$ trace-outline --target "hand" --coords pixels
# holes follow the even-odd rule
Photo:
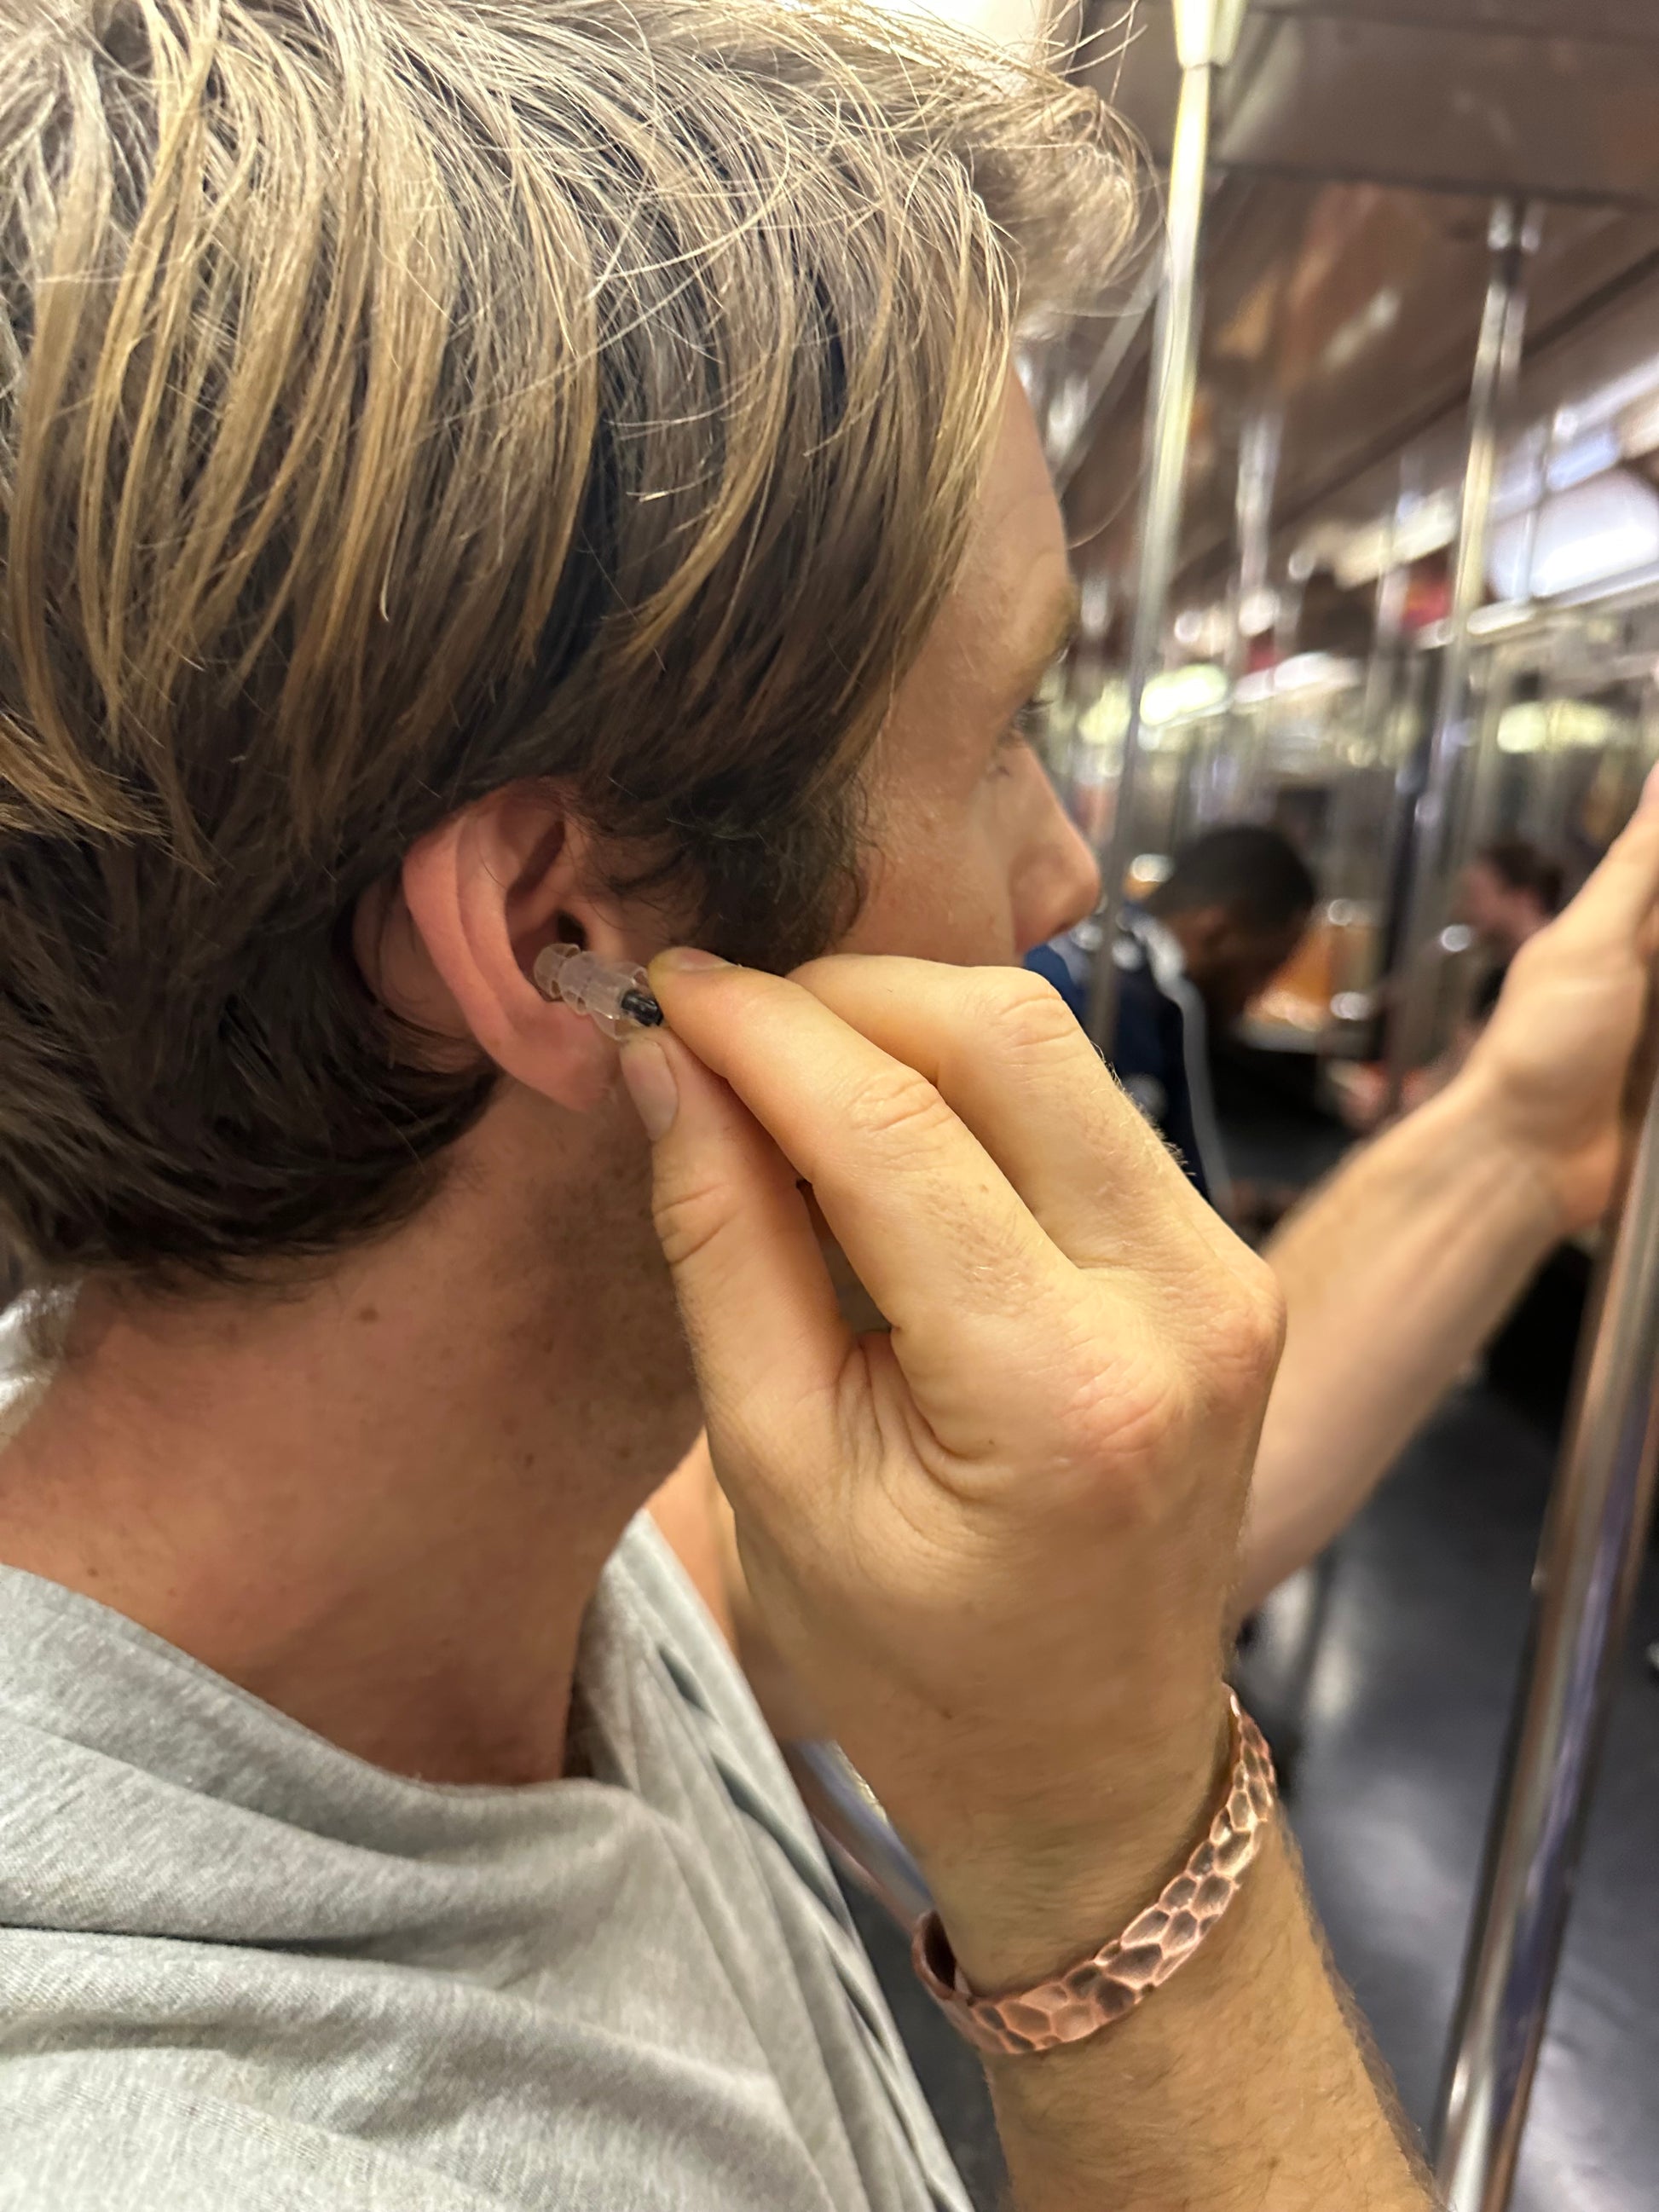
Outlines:
[[[1273,1279],[1196,1197],[1048,985],[1022,972],[847,957],[815,963],[790,981],[736,968],[680,969],[670,956],[651,971],[672,1032],[629,1042],[623,1063],[649,1122],[672,1071],[678,1111],[656,1144],[655,1214],[697,1363],[715,1467],[735,1508],[744,1569],[766,1630],[923,1859],[946,1917],[981,1933],[981,1970],[1010,1969],[1041,1895],[1057,1956],[1115,1932],[1105,1916],[1144,1904],[1189,1847],[1215,1784],[1221,1750],[1223,1623],[1252,1454],[1280,1337]],[[804,1183],[892,1331],[855,1336],[841,1316],[800,1183]],[[1006,1923],[1012,1950],[985,1932]]]
[[[1457,1081],[1481,1092],[1494,1129],[1542,1175],[1559,1210],[1563,1235],[1589,1225],[1605,1211],[1621,1150],[1621,1111],[1629,1064],[1642,1028],[1652,960],[1659,941],[1655,902],[1659,899],[1659,780],[1650,779],[1640,809],[1569,908],[1516,953],[1495,1012]]]

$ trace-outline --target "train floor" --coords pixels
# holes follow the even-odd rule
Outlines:
[[[1492,1791],[1524,1634],[1529,1577],[1555,1448],[1548,1429],[1480,1383],[1462,1389],[1405,1455],[1387,1485],[1316,1569],[1279,1594],[1240,1662],[1241,1685],[1287,1753],[1287,1802],[1335,1957],[1368,2016],[1413,2120],[1426,2128],[1436,2101]],[[1659,1634],[1659,1569],[1650,1554],[1595,1799],[1530,2117],[1513,2212],[1648,2212],[1659,2199],[1659,2105],[1651,2088],[1659,2057],[1659,1687],[1643,1656]],[[856,1907],[920,2073],[982,2212],[1001,2203],[1000,2167],[987,2100],[974,2062],[911,1978],[902,1940],[875,1907]]]

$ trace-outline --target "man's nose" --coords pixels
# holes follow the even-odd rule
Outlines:
[[[1076,924],[1094,911],[1101,898],[1102,884],[1098,864],[1086,840],[1066,812],[1044,777],[1044,805],[1037,830],[1016,887],[1015,923],[1021,955]]]

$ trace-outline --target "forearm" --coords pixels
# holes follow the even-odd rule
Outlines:
[[[1240,1606],[1244,1612],[1319,1550],[1346,1522],[1503,1316],[1562,1229],[1559,1208],[1545,1176],[1500,1134],[1479,1082],[1467,1074],[1358,1156],[1284,1228],[1267,1255],[1286,1297],[1286,1345],[1263,1428],[1243,1542]]]
[[[1291,1846],[1275,1829],[1224,1920],[1188,1964],[1132,2014],[1085,2042],[1043,2057],[991,2059],[986,2063],[1018,2212],[1424,2212],[1433,2194],[1386,2081],[1374,2073],[1329,1972],[1307,1908]],[[1028,1937],[1000,1923],[981,1939],[965,1931],[961,1946],[977,1987],[1026,1984],[1084,1953],[1146,1899],[1145,1888],[1131,1899],[1109,1883],[1093,1917],[1079,1898],[1062,1933],[1063,1916],[1039,1915]]]

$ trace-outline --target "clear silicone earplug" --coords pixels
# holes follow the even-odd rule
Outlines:
[[[532,970],[533,982],[547,999],[561,1002],[590,1017],[606,1036],[618,1042],[636,1028],[661,1026],[665,1017],[651,990],[644,967],[605,962],[580,946],[556,943],[542,949]]]

